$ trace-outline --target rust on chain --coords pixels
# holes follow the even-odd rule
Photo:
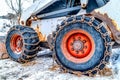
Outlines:
[[[104,51],[104,56],[103,61],[102,59],[99,65],[98,65],[93,69],[86,71],[82,72],[78,71],[77,72],[72,70],[70,70],[63,66],[59,61],[56,56],[56,54],[54,54],[54,58],[53,56],[54,62],[55,60],[58,64],[60,68],[61,67],[64,72],[69,72],[79,76],[81,75],[88,74],[88,76],[95,77],[93,76],[96,76],[91,73],[96,70],[98,74],[99,73],[101,76],[102,74],[102,70],[99,69],[99,68],[101,64],[105,64],[106,66],[107,62],[105,62],[105,57],[110,55],[111,53],[112,52],[107,50],[109,46],[111,47],[112,46],[111,42],[107,42],[106,39],[105,39],[107,35],[111,36],[107,33],[109,32],[107,29],[108,32],[104,34],[99,30],[100,28],[96,28],[97,27],[93,25],[93,20],[94,22],[95,17],[99,19],[102,19],[96,16],[98,15],[93,16],[95,15],[91,16],[91,15],[86,16],[91,18],[92,19],[88,22],[87,22],[84,20],[85,16],[86,15],[83,15],[81,20],[78,20],[74,19],[76,20],[72,19],[74,20],[70,22],[76,23],[74,22],[84,22],[90,25],[90,26],[95,28],[96,30],[97,31],[101,34],[101,36],[104,40],[106,43],[104,45],[106,49],[105,53]],[[60,29],[58,30],[52,34],[52,41],[53,41],[55,42],[50,44],[54,47],[52,48],[54,48],[57,35],[58,32],[59,34],[59,30],[60,31],[65,27],[63,26],[70,24],[66,21],[64,21],[65,23],[65,25],[58,28]],[[104,20],[104,18],[101,24],[100,24],[99,23],[100,27],[102,27],[104,26],[100,26],[104,24],[102,23],[105,21],[106,23],[106,19]],[[116,27],[112,28],[113,26],[108,28],[110,28],[110,31],[112,29],[116,29],[114,28]],[[105,69],[107,68],[103,68],[103,70]],[[111,31],[113,32],[116,30]],[[107,25],[109,22],[108,20],[108,22]],[[112,25],[111,23],[110,25]],[[55,53],[55,51],[53,52]],[[98,14],[99,16],[99,13]],[[107,43],[107,46],[106,44]]]
[[[116,42],[120,44],[120,30],[119,30],[117,25],[114,20],[113,20],[110,18],[109,17],[106,13],[104,14],[99,13],[101,12],[97,12],[93,11],[91,14],[95,17],[98,17],[96,18],[100,19],[107,24],[107,29],[111,34],[111,38],[116,41]]]

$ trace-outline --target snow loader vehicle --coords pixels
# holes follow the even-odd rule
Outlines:
[[[33,5],[23,12],[19,20],[19,25],[16,25],[11,28],[8,33],[6,39],[6,48],[9,55],[13,60],[18,62],[23,63],[33,60],[34,58],[41,49],[41,47],[46,46],[50,48],[53,52],[53,57],[56,62],[61,68],[63,71],[75,74],[80,74],[89,76],[93,76],[97,74],[100,71],[104,69],[106,65],[109,61],[112,48],[113,47],[118,47],[120,43],[120,33],[117,29],[113,23],[112,19],[110,19],[105,13],[104,15],[97,12],[92,11],[103,6],[109,2],[109,0],[37,0]]]

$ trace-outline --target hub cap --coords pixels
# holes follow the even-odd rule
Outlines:
[[[10,46],[13,52],[17,54],[21,54],[23,46],[23,40],[21,36],[17,34],[14,34],[11,38],[10,42]]]
[[[62,51],[65,57],[69,60],[76,63],[82,63],[87,62],[90,58],[91,60],[92,55],[93,56],[95,49],[95,44],[93,39],[91,35],[87,32],[83,30],[79,29],[80,30],[72,30],[65,34],[65,36],[63,38],[61,47],[62,49]]]
[[[72,49],[76,51],[78,51],[82,50],[84,45],[82,41],[78,40],[74,40],[76,41],[73,41],[73,43],[71,43],[73,48]]]

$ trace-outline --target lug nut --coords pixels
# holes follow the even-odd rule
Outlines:
[[[70,49],[73,51],[74,51],[74,48]]]
[[[76,51],[77,55],[79,52],[80,51]]]
[[[83,43],[86,43],[86,40],[83,40]]]
[[[70,43],[71,46],[73,46],[73,43]]]

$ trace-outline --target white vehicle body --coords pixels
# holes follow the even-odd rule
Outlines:
[[[38,27],[37,26],[37,24],[40,28],[40,32],[42,32],[42,34],[47,36],[54,31],[55,31],[55,30],[57,26],[58,25],[64,20],[66,19],[66,16],[64,16],[62,17],[53,18],[47,19],[43,19],[35,21],[32,21],[32,25],[30,25],[34,28]],[[31,6],[26,10],[24,11],[21,17],[21,21],[27,22],[25,21],[32,15],[34,15],[41,11],[47,7],[52,4],[56,1],[58,0],[39,0],[37,1]],[[103,13],[107,13],[109,17],[117,22],[117,24],[119,24],[120,26],[120,18],[117,17],[120,17],[120,15],[118,13],[120,10],[120,8],[115,8],[117,3],[116,4],[114,0],[109,0],[111,1],[109,3],[104,6],[96,10],[96,11],[100,11],[98,12],[105,14]],[[43,15],[39,15],[42,16],[48,15],[50,14],[45,14]],[[80,13],[81,15],[81,11],[80,10],[78,14]],[[114,1],[114,4],[113,2]]]

